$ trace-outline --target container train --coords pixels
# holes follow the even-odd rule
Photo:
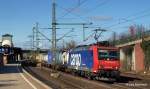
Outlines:
[[[107,45],[101,44],[94,44],[90,45],[85,45],[79,46],[67,51],[60,52],[58,56],[57,54],[57,63],[52,61],[52,55],[50,55],[48,56],[49,64],[44,64],[46,63],[45,61],[43,65],[52,66],[50,67],[56,66],[53,63],[57,64],[57,68],[63,71],[71,72],[79,75],[82,76],[92,79],[98,77],[110,78],[119,79],[120,73],[119,69],[120,67],[119,52],[118,48],[114,47],[111,47]]]

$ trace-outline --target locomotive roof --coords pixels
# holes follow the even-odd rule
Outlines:
[[[74,48],[82,47],[91,46],[89,45],[79,45],[76,47]]]
[[[99,41],[101,42],[94,43],[87,45],[79,45],[74,48],[82,47],[93,46],[94,45],[103,46],[107,47],[110,46],[108,41]]]

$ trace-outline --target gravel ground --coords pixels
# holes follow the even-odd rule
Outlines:
[[[150,80],[148,79],[143,78],[145,79],[140,78],[142,77],[136,76],[132,76],[129,74],[122,75],[120,81],[114,82],[115,81],[99,80],[100,81],[89,80],[81,77],[75,76],[65,73],[59,72],[55,72],[52,70],[48,68],[42,67],[43,68],[37,67],[29,67],[27,68],[26,68],[30,73],[48,85],[55,89],[149,89],[150,85]]]

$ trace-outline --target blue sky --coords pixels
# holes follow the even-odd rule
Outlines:
[[[57,12],[56,10],[57,16],[57,21],[61,23],[62,22],[70,23],[69,22],[75,23],[79,22],[83,23],[87,22],[92,22],[93,26],[98,25],[99,27],[107,29],[109,31],[104,33],[101,39],[106,39],[111,36],[112,31],[114,31],[118,33],[122,32],[127,31],[129,26],[133,24],[142,24],[148,27],[150,22],[149,17],[150,19],[150,8],[149,3],[150,5],[150,0],[85,0],[80,0],[81,4],[80,2],[79,4],[79,0],[56,0],[57,4]],[[13,38],[15,42],[18,46],[29,40],[28,35],[32,35],[32,28],[35,24],[35,22],[39,22],[41,28],[42,27],[50,27],[51,21],[51,0],[0,0],[0,35],[7,33],[13,34],[15,38]],[[82,26],[61,26],[63,29],[63,27],[68,28],[75,28],[75,29],[74,33],[69,34],[72,35],[77,35],[79,36],[69,38],[65,38],[66,42],[68,40],[74,39],[78,42],[82,42]],[[58,37],[59,38],[63,34],[69,31],[69,29],[67,30],[62,29],[57,31]],[[40,29],[40,31],[47,35],[50,39],[51,35],[51,31],[49,30],[44,30]],[[68,13],[65,11],[70,9],[77,7],[75,10],[70,13],[66,15],[64,14]],[[86,36],[90,35],[91,34],[93,29],[87,29],[86,32]],[[123,24],[118,24],[120,22],[120,23],[125,21],[124,19],[128,20],[133,19],[132,21],[127,22]],[[134,19],[134,18],[140,16],[144,16],[142,18]],[[106,28],[114,24],[118,25],[116,25],[110,28]],[[92,38],[89,42],[93,42]],[[129,16],[132,16],[129,18],[125,18]]]

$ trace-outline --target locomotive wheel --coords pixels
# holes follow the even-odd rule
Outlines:
[[[120,80],[120,75],[118,76],[116,76],[116,81],[119,82]]]
[[[94,76],[90,73],[88,72],[87,71],[86,76],[89,80],[93,80],[94,78]]]

